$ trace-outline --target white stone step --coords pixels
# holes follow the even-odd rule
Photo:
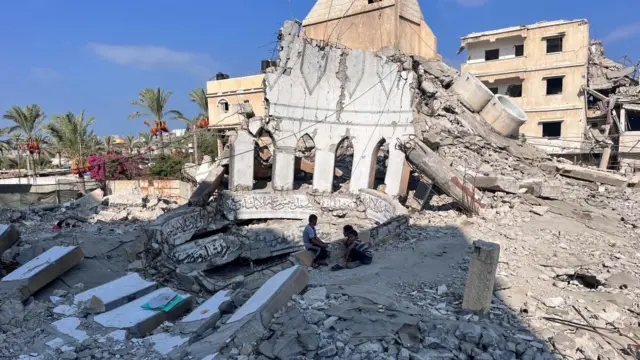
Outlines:
[[[94,317],[94,321],[103,326],[109,328],[113,328],[124,329],[130,332],[133,336],[142,337],[148,334],[165,321],[174,321],[193,307],[193,297],[189,295],[178,293],[184,299],[168,312],[148,310],[143,309],[141,306],[149,301],[162,294],[169,291],[175,292],[169,288],[161,288],[138,299],[107,312],[98,315]]]
[[[94,288],[90,289],[79,294],[74,297],[74,305],[78,306],[79,303],[89,300],[94,296],[101,300],[105,306],[105,311],[109,311],[141,297],[149,293],[157,288],[157,283],[145,280],[137,273],[131,273],[117,279]]]
[[[55,246],[23,265],[0,280],[5,285],[16,285],[23,299],[27,298],[46,285],[79,263],[84,257],[81,247],[75,246]]]
[[[214,326],[221,316],[221,307],[227,302],[231,302],[230,291],[228,290],[221,290],[204,302],[183,319],[179,321],[177,325],[182,333],[186,334],[195,333],[200,335],[210,328]]]

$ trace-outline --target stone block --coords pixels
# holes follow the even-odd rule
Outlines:
[[[79,263],[84,257],[81,247],[75,246],[55,246],[46,251],[17,269],[3,278],[0,282],[17,285],[21,296],[25,299]]]
[[[296,258],[299,263],[304,266],[309,267],[311,266],[315,257],[315,254],[311,251],[307,250],[303,250],[292,254],[292,256]]]
[[[299,293],[308,285],[309,275],[303,266],[297,265],[279,272],[265,282],[243,306],[234,313],[230,319],[213,334],[191,345],[189,350],[191,355],[197,359],[202,359],[217,352],[232,339],[238,348],[246,343],[252,343],[260,339],[265,333],[274,314],[286,305],[293,295]]]
[[[0,256],[7,250],[12,247],[19,238],[20,234],[18,230],[15,225],[11,224],[0,224]]]
[[[202,206],[206,204],[213,193],[221,184],[226,171],[224,167],[216,163],[211,168],[205,177],[204,177],[190,197],[189,200],[189,204],[193,206]]]
[[[528,194],[538,197],[552,199],[560,199],[562,194],[562,183],[558,181],[552,181],[541,179],[526,179],[519,182],[520,189],[526,189]]]
[[[173,290],[166,288],[161,288],[129,303],[94,317],[95,322],[107,328],[114,328],[128,330],[133,336],[140,337],[144,336],[152,331],[165,321],[173,321],[189,310],[193,307],[193,298],[191,295],[181,294],[183,300],[167,312],[142,309],[142,305],[156,297],[166,292],[173,292]]]
[[[56,321],[51,324],[54,330],[58,333],[67,336],[71,337],[77,341],[81,342],[89,338],[86,332],[81,330],[77,329],[81,322],[80,318],[74,317],[69,317]]]
[[[518,193],[520,188],[518,183],[516,179],[514,178],[502,176],[491,176],[477,175],[473,176],[466,175],[465,179],[478,189],[490,191],[499,191],[507,193],[516,194]]]
[[[152,335],[146,338],[152,345],[154,350],[161,355],[164,356],[171,355],[168,357],[173,358],[182,359],[184,354],[186,351],[186,346],[189,340],[189,337],[183,337],[162,332],[158,334]]]
[[[83,206],[89,208],[96,206],[102,203],[104,195],[104,192],[98,188],[77,200],[75,202],[76,205]]]
[[[144,280],[136,273],[131,273],[122,277],[89,290],[82,292],[74,297],[74,305],[78,306],[80,302],[88,301],[94,296],[101,300],[105,307],[105,311],[109,311],[126,304],[149,293],[157,288],[157,283]]]
[[[463,302],[463,309],[471,311],[480,315],[486,315],[490,310],[499,258],[500,248],[499,244],[477,240],[473,242],[473,250],[469,267],[467,279],[464,291]]]
[[[205,331],[214,326],[221,316],[222,308],[229,305],[232,301],[229,290],[221,290],[214,295],[199,306],[177,324],[181,332],[187,334],[196,333],[194,334],[202,335]]]

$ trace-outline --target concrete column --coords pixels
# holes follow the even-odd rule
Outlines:
[[[335,160],[335,151],[331,151],[328,149],[322,149],[316,148],[313,178],[313,189],[322,192],[331,192],[333,183]]]
[[[295,143],[293,147],[288,145],[283,146],[276,143],[273,165],[273,171],[272,178],[273,184],[272,186],[274,190],[292,190],[293,188],[295,163]]]
[[[400,185],[400,189],[398,195],[402,196],[406,196],[408,193],[408,189],[409,181],[411,173],[411,169],[408,162],[405,159],[403,167],[401,180]]]
[[[405,154],[396,148],[396,140],[392,139],[389,143],[389,159],[385,177],[386,193],[391,196],[396,196],[400,194],[402,186],[404,163],[405,165]]]
[[[498,244],[479,240],[473,242],[473,251],[469,267],[467,280],[464,291],[463,304],[463,309],[468,310],[480,315],[486,315],[490,310],[497,268],[499,259],[500,247]]]
[[[354,154],[353,159],[352,170],[349,187],[350,193],[358,193],[359,190],[363,188],[368,188],[370,179],[373,150],[376,144],[371,141],[367,142],[353,140]]]
[[[235,139],[230,139],[231,143],[230,171],[229,178],[229,186],[231,191],[248,190],[253,190],[254,159],[254,137],[245,130],[239,130]]]
[[[620,117],[619,122],[620,120],[620,124],[621,130],[620,128],[620,133],[624,133],[626,130],[627,117],[626,113],[626,110],[623,106],[621,109]]]

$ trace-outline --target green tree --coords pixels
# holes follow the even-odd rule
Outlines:
[[[109,135],[102,137],[102,146],[105,150],[107,154],[112,153],[114,142],[114,137],[110,135]]]
[[[149,174],[153,176],[165,178],[178,179],[181,177],[181,172],[183,167],[185,163],[185,159],[181,157],[176,156],[172,156],[160,155],[155,158],[153,163],[149,169]]]
[[[12,122],[14,124],[4,129],[8,133],[18,133],[22,135],[27,143],[32,143],[35,139],[35,137],[41,130],[46,117],[45,113],[41,110],[40,106],[36,104],[27,105],[23,108],[14,105],[11,109],[7,110],[3,116],[3,118]],[[27,153],[27,171],[30,175],[32,172],[32,151],[36,149],[31,148]]]
[[[158,133],[159,135],[161,147],[161,153],[164,154],[164,148],[163,131],[168,130],[165,117],[176,111],[167,110],[167,104],[170,98],[173,93],[159,88],[154,89],[150,88],[146,88],[140,91],[139,96],[137,100],[132,101],[133,105],[143,108],[148,112],[135,111],[129,115],[129,119],[133,119],[141,117],[152,117],[152,119],[145,119],[146,122],[153,122],[152,133]]]
[[[63,155],[69,159],[77,166],[78,174],[80,181],[79,186],[82,193],[86,193],[86,189],[84,181],[84,169],[92,146],[95,146],[96,136],[90,128],[95,121],[95,117],[86,118],[84,109],[78,116],[69,111],[67,114],[55,116],[51,122],[47,125],[46,130],[50,135],[56,147]]]
[[[131,155],[135,146],[136,138],[134,134],[129,134],[131,135],[127,135],[124,140],[125,141],[125,145],[127,150],[127,154]]]

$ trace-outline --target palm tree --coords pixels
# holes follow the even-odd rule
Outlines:
[[[102,145],[106,151],[107,154],[111,153],[114,142],[114,137],[110,135],[109,135],[102,137]]]
[[[20,133],[15,132],[11,134],[10,142],[12,146],[15,150],[17,154],[17,160],[18,178],[22,177],[21,176],[21,159],[22,147],[24,144],[24,138],[22,134]],[[8,131],[8,129],[6,128],[2,130]]]
[[[186,118],[183,114],[177,111],[172,111],[173,117],[169,120],[181,121],[186,124],[187,130],[193,133],[194,152],[195,158],[194,164],[198,164],[198,152],[197,139],[197,135],[195,131],[201,119],[201,115],[197,115],[190,119]]]
[[[151,145],[153,141],[153,136],[151,133],[147,132],[141,132],[140,134],[139,132],[139,137],[135,143],[139,146],[144,148],[143,155],[145,151],[149,153],[151,149]],[[150,158],[150,153],[148,157]]]
[[[20,133],[24,136],[26,141],[29,145],[29,150],[27,153],[27,169],[28,173],[31,173],[32,152],[36,151],[37,147],[35,145],[35,135],[41,131],[43,123],[47,117],[42,111],[39,105],[35,104],[31,105],[27,105],[23,108],[14,105],[11,109],[7,110],[3,116],[3,118],[14,123],[15,124],[6,128],[5,129],[7,133]]]
[[[35,152],[34,170],[36,170],[36,163],[38,168],[42,165],[41,156],[41,152],[47,152],[50,150],[46,147],[51,143],[49,138],[46,134],[38,133],[34,135],[33,140],[37,146]]]
[[[4,136],[8,133],[7,129],[0,128],[0,136],[4,137],[0,140],[0,153],[3,157],[5,152],[6,151],[10,151],[12,148],[12,142],[11,138],[5,138]]]
[[[153,120],[152,134],[159,133],[162,154],[164,155],[164,147],[163,132],[168,132],[167,124],[164,120],[166,116],[175,111],[166,110],[168,101],[173,93],[159,88],[154,89],[146,88],[139,92],[139,98],[133,101],[132,104],[145,109],[147,112],[136,111],[130,114],[128,118],[133,119],[145,116],[150,116],[154,118],[145,120],[148,124],[149,120]]]
[[[129,134],[131,135],[127,135],[124,140],[127,151],[127,152],[130,156],[133,152],[133,149],[135,144],[136,138],[134,134]]]
[[[47,125],[46,129],[52,138],[55,145],[61,152],[66,157],[72,161],[72,164],[76,164],[78,171],[80,193],[86,194],[86,189],[84,181],[84,169],[91,147],[95,145],[96,137],[93,131],[89,128],[95,121],[94,116],[86,119],[84,109],[78,116],[69,111],[67,114],[55,116],[52,122]]]
[[[208,99],[207,99],[205,90],[202,88],[194,88],[189,94],[190,100],[198,105],[200,109],[199,113],[196,117],[198,120],[193,124],[187,123],[190,131],[196,128],[197,121],[205,120],[206,126],[210,125],[209,124]],[[195,163],[198,164],[199,158],[197,140],[197,135],[194,130],[193,138],[194,144]]]

